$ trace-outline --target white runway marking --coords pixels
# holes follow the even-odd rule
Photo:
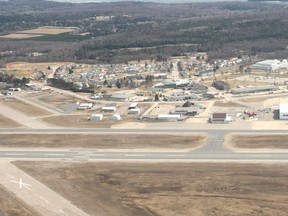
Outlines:
[[[48,203],[50,202],[41,196],[40,197],[41,199],[47,203]]]
[[[188,155],[167,155],[165,156],[172,157],[184,157]]]
[[[19,188],[25,187],[27,189],[32,190],[28,187],[31,187],[31,185],[26,183],[23,183],[23,181],[21,177],[19,181],[17,181],[11,180],[12,184],[13,183],[19,184]]]
[[[58,153],[48,153],[43,155],[50,156],[64,156],[66,154]]]
[[[58,211],[66,215],[69,215],[66,213],[61,209]]]
[[[99,157],[97,156],[101,157],[106,156],[105,154],[91,154],[91,156],[94,156]]]
[[[5,153],[5,155],[10,156],[22,156],[27,154],[25,153]]]
[[[125,157],[146,157],[146,155],[144,154],[126,154]]]

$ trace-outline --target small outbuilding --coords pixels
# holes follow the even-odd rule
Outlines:
[[[121,116],[119,115],[121,114],[114,114],[111,118],[110,120],[117,121],[118,121],[122,120]]]
[[[89,120],[94,121],[99,121],[103,120],[103,114],[92,114],[89,118]]]
[[[137,115],[140,114],[141,110],[138,108],[134,109],[130,109],[128,113],[129,114]]]
[[[80,110],[84,110],[91,109],[93,107],[93,103],[81,103],[79,104],[77,109]]]
[[[107,107],[102,107],[101,111],[102,110],[104,112],[115,112],[117,108],[114,106],[111,106]]]

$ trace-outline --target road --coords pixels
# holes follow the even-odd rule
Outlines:
[[[241,153],[233,152],[223,147],[224,137],[227,134],[235,133],[239,134],[243,133],[256,134],[256,133],[263,134],[282,134],[287,133],[287,130],[220,130],[213,130],[165,129],[84,129],[26,129],[1,129],[0,133],[15,133],[19,132],[24,133],[89,133],[97,134],[110,133],[148,133],[159,134],[168,133],[177,134],[181,133],[190,134],[208,134],[207,142],[203,147],[187,152],[148,152],[130,152],[104,151],[98,152],[97,149],[91,149],[72,151],[60,151],[56,150],[39,151],[35,150],[31,151],[20,151],[10,150],[0,151],[0,158],[25,159],[43,159],[80,161],[97,160],[143,160],[147,161],[160,160],[174,161],[179,160],[220,161],[263,161],[261,160],[270,161],[288,161],[288,153],[262,153]]]

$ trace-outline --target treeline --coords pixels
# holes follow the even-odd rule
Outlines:
[[[181,55],[190,52],[208,52],[224,56],[235,55],[234,49],[244,49],[245,54],[259,53],[280,52],[284,53],[288,42],[288,16],[287,9],[280,5],[242,2],[179,4],[165,4],[133,2],[90,4],[75,4],[44,1],[24,0],[18,0],[7,2],[0,2],[0,34],[47,25],[62,26],[74,26],[80,28],[80,32],[89,32],[90,35],[83,39],[65,34],[56,37],[52,36],[21,41],[11,40],[0,40],[0,52],[13,51],[13,55],[5,55],[0,60],[0,65],[8,61],[26,60],[31,61],[74,61],[95,63],[99,62],[116,63],[132,60],[147,59],[164,60],[171,56]],[[39,57],[27,57],[30,52],[38,52],[46,54]],[[99,16],[108,16],[112,18],[100,21],[95,18]],[[254,46],[260,41],[263,46]],[[279,47],[279,41],[284,44]]]
[[[69,90],[76,92],[82,92],[93,93],[94,91],[94,87],[87,88],[83,89],[79,89],[79,87],[72,82],[67,82],[64,80],[62,79],[50,78],[47,80],[47,84],[49,85],[60,89]]]
[[[2,82],[8,84],[13,84],[14,87],[21,87],[25,86],[25,84],[29,83],[29,79],[25,77],[24,77],[21,79],[18,78],[13,75],[10,75],[4,72],[0,72],[0,82]]]

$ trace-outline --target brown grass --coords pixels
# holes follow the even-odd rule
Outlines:
[[[198,215],[203,216],[218,216],[269,215],[286,216],[288,211],[288,179],[287,165],[229,164],[189,163],[185,164],[167,163],[144,163],[102,163],[34,162],[15,162],[17,166],[62,195],[91,215],[109,216],[113,215],[122,216],[176,216]]]
[[[272,135],[234,135],[228,140],[227,141],[227,145],[238,148],[251,149],[279,149],[288,149],[288,135],[270,134]]]
[[[59,93],[54,92],[54,93],[45,94],[38,97],[37,98],[39,101],[63,110],[63,106],[65,106],[65,105],[79,102],[83,102],[84,101],[78,98],[73,97],[69,95],[63,95]]]
[[[10,192],[7,191],[4,187],[0,185],[0,215],[7,216],[37,216],[39,215],[27,206],[20,200],[16,197]]]
[[[34,106],[21,101],[14,98],[8,98],[10,99],[5,98],[7,99],[0,101],[0,103],[1,103],[14,109],[18,111],[23,113],[28,116],[42,116],[48,115],[52,114],[47,111]]]
[[[0,128],[12,128],[21,127],[21,125],[15,122],[11,119],[7,118],[4,116],[0,114]]]
[[[215,101],[214,104],[214,106],[223,107],[246,107],[242,105],[234,102],[228,101],[229,102],[223,101]]]
[[[199,146],[203,143],[205,136],[189,135],[162,135],[140,134],[119,134],[115,135],[111,134],[103,135],[95,134],[0,134],[0,147],[9,147],[24,148],[28,147],[61,148],[84,148],[107,149],[142,149],[161,148],[165,149],[169,148],[174,149],[191,148]]]
[[[87,119],[91,116],[89,115],[63,115],[61,116],[54,116],[42,118],[41,120],[48,123],[53,125],[62,127],[79,128],[109,128],[113,125],[123,123],[123,121],[112,121],[108,120],[96,121],[90,121]]]
[[[272,95],[273,96],[262,97],[248,98],[240,99],[239,101],[248,103],[259,102],[264,102],[266,100],[274,98],[278,98],[276,97]]]
[[[10,74],[12,74],[18,77],[24,77],[22,76],[29,77],[36,71],[51,72],[53,71],[51,70],[47,70],[48,66],[54,67],[57,66],[66,65],[71,63],[67,62],[43,62],[37,63],[19,62],[13,62],[6,64],[6,68],[1,68],[0,70]]]

